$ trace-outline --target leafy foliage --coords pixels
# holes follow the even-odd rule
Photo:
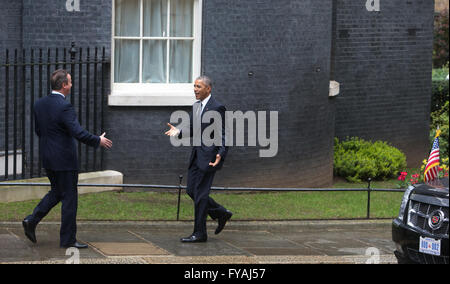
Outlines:
[[[442,67],[445,63],[449,61],[449,9],[444,9],[440,14],[435,17],[434,30],[434,40],[433,59],[433,63],[434,67]]]
[[[439,110],[436,111],[431,114],[430,137],[430,148],[433,142],[436,132],[437,127],[439,126],[441,133],[439,140],[440,154],[441,159],[449,157],[449,147],[448,149],[449,143],[449,101],[447,100],[443,107]]]
[[[449,73],[449,66],[447,61],[447,64],[441,68],[433,69],[432,76],[432,94],[431,111],[433,112],[439,110],[444,106],[445,102],[449,101],[449,81],[447,77]]]
[[[383,141],[370,142],[357,137],[351,137],[344,141],[340,142],[338,138],[335,138],[334,155],[334,174],[345,178],[351,182],[357,182],[371,178],[377,180],[384,180],[396,176],[406,165],[406,156],[399,150]]]

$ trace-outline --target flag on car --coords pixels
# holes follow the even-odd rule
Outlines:
[[[437,129],[436,135],[433,144],[425,169],[424,176],[424,180],[427,182],[434,180],[438,176],[439,162],[440,158],[439,153],[439,136],[441,132],[441,130]]]

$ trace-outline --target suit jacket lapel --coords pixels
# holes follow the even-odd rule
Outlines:
[[[202,115],[211,108],[211,107],[213,103],[214,98],[211,96],[205,107],[203,108]]]

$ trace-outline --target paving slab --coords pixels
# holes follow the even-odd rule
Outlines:
[[[43,222],[38,225],[36,233],[38,242],[34,245],[25,236],[20,222],[0,222],[0,263],[130,263],[134,264],[155,263],[205,264],[278,263],[364,263],[372,261],[379,263],[397,263],[393,253],[395,246],[391,239],[391,220],[337,220],[332,221],[296,221],[256,222],[234,221],[228,223],[224,231],[218,235],[214,235],[214,230],[217,224],[213,222],[208,222],[208,242],[189,244],[180,242],[180,238],[189,235],[193,226],[192,222],[78,222],[77,239],[90,245],[87,249],[74,250],[59,248],[59,222]],[[73,262],[75,255],[77,262]]]
[[[100,251],[107,256],[132,256],[163,255],[168,255],[168,252],[150,243],[140,243],[136,242],[130,243],[119,242],[121,243],[113,242],[89,242],[88,244]]]
[[[206,243],[194,243],[192,244],[180,242],[180,237],[187,236],[190,234],[184,232],[171,230],[171,231],[152,230],[150,229],[145,231],[139,230],[135,230],[134,232],[143,238],[166,250],[173,255],[178,256],[224,256],[245,255],[249,255],[249,253],[235,246],[231,245],[219,237],[210,237]]]

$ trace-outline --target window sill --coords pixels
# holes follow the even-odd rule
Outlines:
[[[192,84],[188,86],[179,86],[176,88],[167,89],[169,88],[136,88],[135,86],[126,88],[113,88],[113,92],[108,96],[108,105],[111,106],[190,106],[196,101]]]

